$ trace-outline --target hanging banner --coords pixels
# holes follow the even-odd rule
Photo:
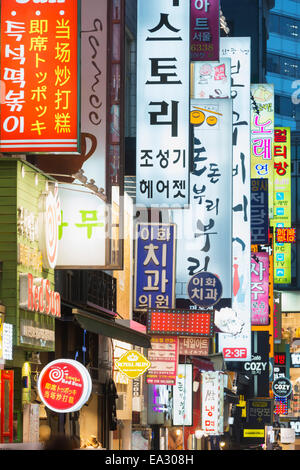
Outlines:
[[[178,360],[178,338],[174,337],[160,336],[162,337],[155,337],[151,338],[151,349],[148,350],[148,358],[151,363],[150,367],[147,372],[146,380],[147,384],[171,385],[175,385],[176,379]]]
[[[79,35],[79,11],[80,1],[65,0],[62,8],[61,2],[41,2],[37,5],[19,0],[3,0],[1,4],[1,28],[0,43],[5,45],[1,50],[1,61],[0,78],[5,87],[5,98],[0,107],[1,120],[0,137],[0,152],[11,153],[25,153],[40,152],[44,153],[63,152],[78,152],[80,139],[79,130],[79,93],[80,61],[78,55],[80,50]]]
[[[274,145],[274,217],[270,222],[274,229],[286,227],[291,227],[291,155],[290,132],[290,128],[275,128]],[[276,243],[274,238],[274,284],[291,284],[291,245],[286,243]]]
[[[190,0],[173,1],[167,0],[154,0],[150,1],[138,0],[137,35],[137,115],[136,150],[137,161],[136,178],[136,204],[148,207],[156,203],[160,207],[164,204],[182,207],[189,202],[189,93],[190,83],[189,72],[190,68],[189,59],[189,12]]]
[[[251,245],[269,244],[269,229],[268,206],[268,179],[264,178],[258,179],[259,178],[251,179]]]
[[[176,384],[173,388],[173,426],[192,426],[193,422],[193,391],[192,387],[193,381],[193,364],[178,364],[178,370]]]
[[[220,39],[221,57],[231,57],[231,91],[233,98],[233,192],[232,235],[233,239],[232,252],[233,267],[232,300],[232,309],[237,312],[239,318],[243,323],[243,327],[240,333],[234,336],[225,334],[219,334],[219,351],[223,353],[225,361],[236,360],[250,360],[251,356],[251,279],[250,274],[251,266],[251,232],[250,209],[251,196],[250,187],[251,172],[250,153],[250,75],[251,41],[248,37],[225,37]]]
[[[135,285],[134,302],[134,310],[146,310],[149,308],[173,308],[175,300],[175,246],[176,228],[174,224],[164,224],[154,223],[150,224],[144,223],[139,223],[136,227]]]
[[[220,21],[219,17],[220,5],[220,0],[190,0],[191,19],[190,38],[190,61],[219,61],[220,37]]]
[[[183,211],[176,210],[172,212],[172,217],[177,226],[177,258],[181,260],[176,267],[176,298],[188,298],[187,285],[191,278],[202,271],[208,271],[218,276],[222,286],[222,298],[231,299],[232,291],[232,152],[232,99],[226,100],[192,100],[190,118],[193,129],[193,165],[190,177],[190,208]]]
[[[269,257],[268,253],[259,252],[252,254],[251,267],[251,299],[252,303],[251,310],[251,325],[269,325]]]
[[[224,382],[223,373],[209,371],[207,372],[202,372],[202,425],[201,427],[204,433],[208,435],[219,435],[224,433]]]
[[[251,98],[252,102],[251,109],[251,178],[264,178],[268,180],[269,196],[269,218],[273,218],[273,177],[274,161],[273,154],[274,132],[274,85],[265,83],[263,84],[251,84]]]
[[[223,58],[219,63],[211,62],[197,62],[191,63],[191,98],[198,99],[230,99],[231,95],[231,60],[228,58]]]

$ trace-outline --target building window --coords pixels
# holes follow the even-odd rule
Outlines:
[[[292,78],[300,78],[300,60],[284,56],[280,56],[272,53],[267,53],[267,71],[273,73]]]
[[[269,28],[271,33],[276,33],[291,39],[298,39],[300,32],[300,22],[298,19],[285,16],[281,16],[276,14],[270,14],[269,19]]]

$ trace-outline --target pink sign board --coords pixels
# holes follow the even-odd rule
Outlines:
[[[251,325],[269,325],[269,257],[268,253],[262,252],[252,253],[251,266]]]
[[[219,44],[220,40],[219,11],[219,0],[191,0],[190,19],[190,61],[219,61]]]

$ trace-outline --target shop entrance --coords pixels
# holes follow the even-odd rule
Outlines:
[[[13,443],[13,410],[14,388],[14,372],[6,370],[0,370],[0,443]]]

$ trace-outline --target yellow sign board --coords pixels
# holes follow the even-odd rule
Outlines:
[[[115,360],[115,364],[118,369],[129,378],[133,379],[145,373],[151,365],[151,364],[142,354],[135,350],[131,350],[122,355],[119,360]]]
[[[265,433],[264,429],[244,429],[243,432],[243,437],[246,438],[264,438],[264,433]]]

